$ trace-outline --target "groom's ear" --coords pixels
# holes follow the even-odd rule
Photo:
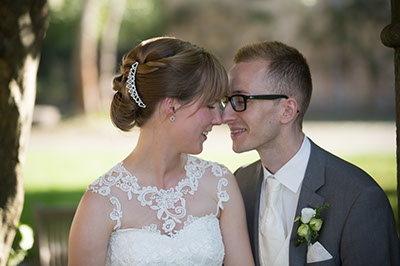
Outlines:
[[[281,121],[283,124],[287,124],[294,120],[298,112],[298,106],[297,102],[294,98],[290,97],[284,101],[283,102],[283,110],[281,116]]]

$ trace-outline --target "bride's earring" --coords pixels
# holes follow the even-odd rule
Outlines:
[[[170,119],[171,122],[175,121],[175,119],[174,115],[172,115],[171,114]],[[173,114],[175,114],[175,107],[172,107]]]

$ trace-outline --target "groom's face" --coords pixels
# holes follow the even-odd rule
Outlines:
[[[280,119],[281,106],[279,100],[261,100],[247,99],[247,108],[242,112],[236,112],[232,107],[231,103],[227,103],[222,116],[223,122],[229,126],[231,133],[231,137],[233,144],[232,149],[238,153],[255,149],[258,151],[276,144],[276,140],[280,132]],[[238,94],[247,95],[257,95],[274,94],[268,86],[266,80],[266,71],[267,63],[262,60],[254,60],[247,62],[242,62],[235,65],[229,72],[230,92],[230,96]]]

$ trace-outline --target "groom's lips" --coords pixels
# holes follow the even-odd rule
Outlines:
[[[240,136],[245,132],[248,130],[244,128],[230,128],[231,134],[231,138],[234,139]]]

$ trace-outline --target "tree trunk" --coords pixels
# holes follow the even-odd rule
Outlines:
[[[125,8],[125,0],[109,0],[109,11],[107,19],[101,38],[100,65],[100,78],[101,100],[103,108],[109,106],[113,94],[112,87],[112,79],[116,72],[117,61],[118,41],[119,32],[122,19]]]
[[[396,112],[396,136],[397,150],[396,154],[397,170],[397,187],[398,209],[398,231],[400,234],[400,0],[391,0],[392,18],[391,24],[384,28],[381,34],[381,39],[383,44],[389,47],[394,48],[395,52],[394,58],[395,72],[395,90]]]
[[[98,81],[98,72],[97,68],[98,64],[98,27],[97,29],[100,4],[95,0],[86,0],[84,4],[81,25],[78,51],[79,49],[79,64],[78,69],[79,73],[78,95],[77,101],[81,110],[86,113],[96,111],[100,109],[100,95]]]
[[[0,26],[0,143],[0,214],[1,218],[0,223],[0,266],[6,265],[8,257],[22,209],[24,196],[21,170],[24,160],[25,150],[30,130],[35,99],[36,83],[36,74],[39,63],[40,46],[48,23],[47,5],[45,0],[20,1],[10,0],[1,0],[0,5],[0,15],[2,22]]]
[[[36,88],[36,76],[39,60],[41,42],[48,24],[48,13],[46,0],[1,0],[0,5],[0,16],[2,21],[0,25],[0,152],[0,214],[1,218],[0,223],[0,266],[6,265],[10,249],[13,241],[23,205],[23,186],[21,172],[22,165],[24,161],[25,150],[30,131]]]

